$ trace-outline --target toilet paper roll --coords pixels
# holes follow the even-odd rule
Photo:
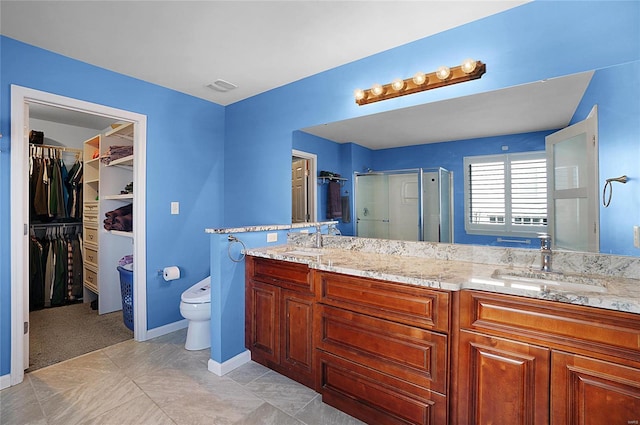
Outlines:
[[[176,266],[172,266],[168,267],[163,268],[163,276],[165,281],[169,281],[179,279],[180,277],[180,269]]]

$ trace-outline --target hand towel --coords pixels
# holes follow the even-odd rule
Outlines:
[[[328,183],[327,198],[327,213],[326,218],[331,219],[342,218],[342,207],[340,195],[340,183],[337,181],[331,181]]]

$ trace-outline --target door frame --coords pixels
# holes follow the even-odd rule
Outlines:
[[[10,190],[11,216],[10,220],[11,254],[11,370],[10,374],[11,386],[24,381],[25,329],[24,319],[29,309],[25,305],[28,298],[29,262],[28,245],[29,233],[28,228],[29,218],[28,197],[29,192],[28,175],[28,129],[25,125],[25,104],[40,104],[101,116],[134,123],[134,181],[133,220],[136,224],[133,230],[134,242],[134,340],[143,341],[147,338],[146,280],[146,116],[141,114],[11,84],[11,153]]]
[[[318,203],[317,196],[317,156],[318,155],[294,149],[292,151],[292,157],[309,160],[308,193],[309,222],[316,222],[318,216],[317,207]]]

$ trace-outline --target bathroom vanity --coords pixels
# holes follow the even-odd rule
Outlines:
[[[539,282],[550,276],[532,276],[525,250],[501,251],[497,261],[490,260],[485,246],[482,262],[461,261],[440,245],[427,254],[412,252],[412,245],[402,244],[403,252],[392,246],[390,253],[362,247],[360,238],[354,238],[349,246],[326,246],[321,249],[292,245],[247,250],[246,273],[246,345],[253,359],[322,393],[323,401],[371,424],[461,424],[486,423],[532,424],[633,423],[640,420],[640,284],[634,259],[630,264],[611,266],[598,259],[595,264],[607,268],[623,267],[613,276],[567,278],[572,274],[552,276],[548,285]]]

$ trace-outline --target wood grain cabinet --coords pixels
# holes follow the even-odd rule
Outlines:
[[[248,256],[246,262],[245,345],[251,352],[252,360],[264,365],[309,387],[315,388],[313,337],[313,325],[314,295],[307,265],[257,258]]]
[[[559,425],[640,424],[640,317],[634,314],[541,300],[472,291],[460,291],[460,347],[456,361],[457,375],[455,416],[457,424],[496,424],[500,423],[542,425],[546,424]]]
[[[316,297],[315,344],[317,351],[317,382],[324,401],[370,424],[446,424],[448,412],[447,395],[448,386],[449,296],[448,292],[326,272],[315,272]]]

